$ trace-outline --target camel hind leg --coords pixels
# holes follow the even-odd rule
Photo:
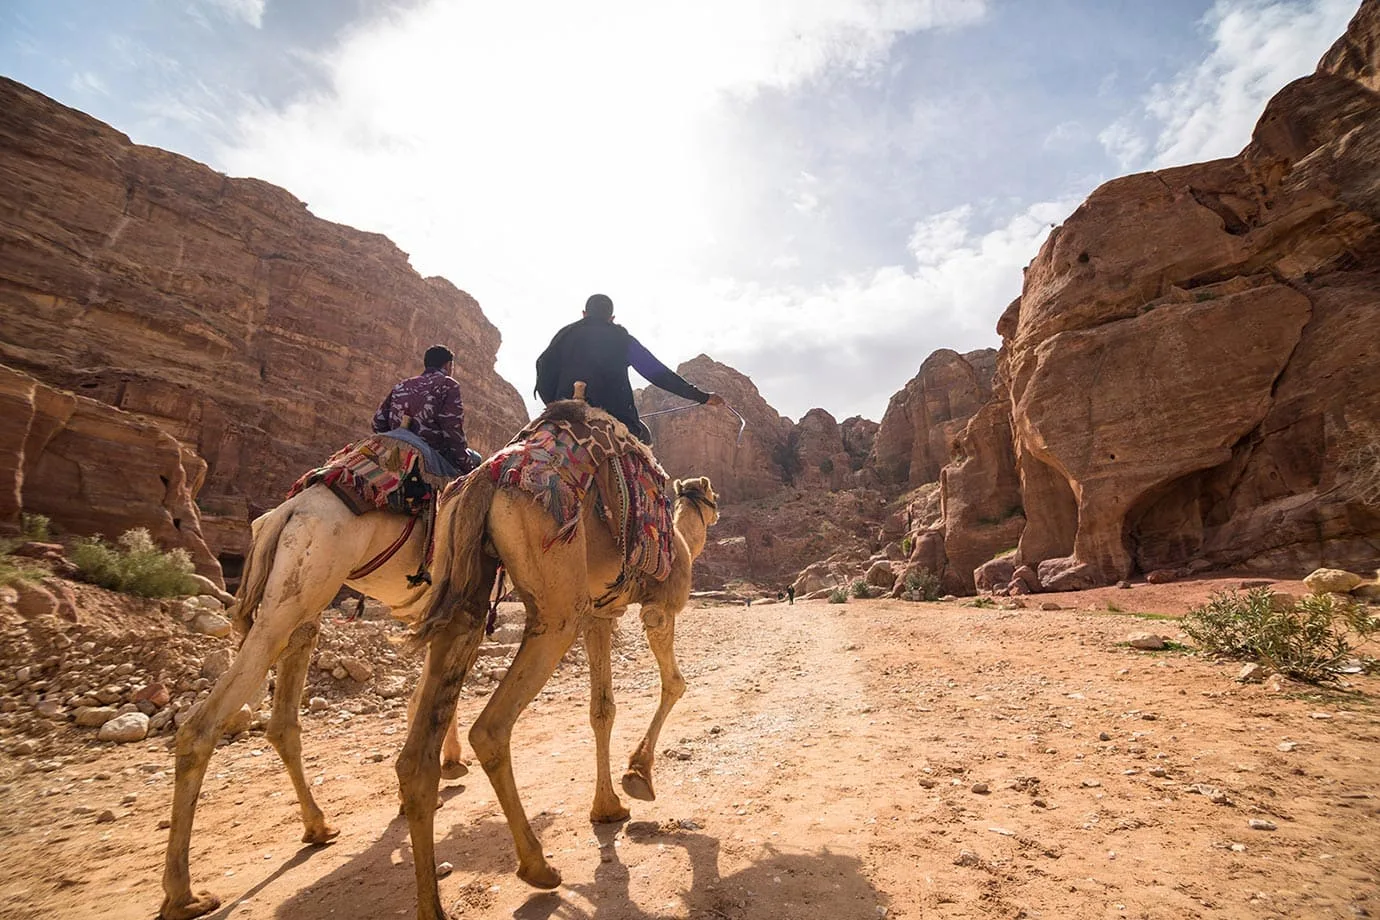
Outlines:
[[[671,709],[684,693],[686,683],[677,663],[674,650],[674,632],[675,614],[644,604],[642,615],[649,644],[659,667],[662,688],[659,704],[645,736],[630,758],[628,768],[622,779],[622,787],[631,797],[650,802],[655,799],[652,772],[656,746],[662,726]]]
[[[561,875],[547,863],[541,846],[525,814],[512,772],[511,735],[517,718],[546,683],[575,638],[577,626],[592,608],[580,567],[577,591],[550,592],[549,599],[539,602],[524,594],[528,612],[526,633],[507,673],[470,730],[470,744],[485,770],[506,817],[519,859],[518,877],[535,888],[550,889],[560,885]],[[569,566],[570,551],[565,562],[556,558],[548,563],[554,571]]]
[[[610,823],[627,819],[630,814],[617,795],[611,779],[609,762],[611,733],[616,711],[612,688],[611,657],[613,620],[606,617],[591,617],[584,631],[584,641],[590,673],[590,721],[596,744],[596,789],[589,819],[595,823]]]
[[[303,843],[326,844],[338,836],[339,830],[326,822],[324,814],[315,801],[305,777],[302,761],[301,732],[299,717],[300,705],[312,653],[318,639],[320,627],[318,619],[300,625],[291,635],[286,649],[278,660],[272,713],[267,729],[267,738],[277,751],[289,774],[297,796],[304,826]]]
[[[456,780],[468,774],[468,768],[463,759],[463,750],[458,732],[458,709],[456,716],[449,720],[440,751],[440,778],[448,780]],[[431,660],[428,656],[419,682],[409,701],[408,718],[409,726],[415,722],[419,706],[420,696],[428,678],[427,668]]]
[[[217,908],[219,899],[204,892],[193,896],[190,886],[188,855],[197,801],[211,755],[228,719],[258,692],[270,668],[283,654],[297,628],[317,617],[343,583],[352,563],[350,556],[328,540],[314,540],[318,534],[333,533],[330,515],[303,509],[296,511],[278,539],[275,556],[291,563],[273,566],[258,613],[229,669],[178,731],[176,738],[176,773],[170,831],[163,878],[165,897],[159,912],[162,920],[188,920]],[[349,515],[342,505],[339,512]]]
[[[422,680],[414,697],[415,705],[407,739],[396,763],[403,811],[408,820],[417,888],[419,920],[446,920],[446,914],[440,903],[435,864],[434,819],[438,800],[442,735],[454,728],[457,702],[463,681],[476,656],[484,635],[482,623],[468,623],[458,616],[430,637]]]

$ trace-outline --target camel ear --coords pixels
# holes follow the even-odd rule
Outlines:
[[[672,489],[674,494],[678,497],[682,496],[684,493],[684,484],[682,480],[677,479],[672,481]]]

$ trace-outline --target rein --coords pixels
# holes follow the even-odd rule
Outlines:
[[[690,403],[690,404],[659,410],[640,415],[638,419],[646,419],[662,415],[701,407],[702,403]],[[738,411],[728,404],[724,403],[725,407],[739,419],[740,424],[735,443],[737,447],[741,445],[741,441],[746,425],[746,420]]]

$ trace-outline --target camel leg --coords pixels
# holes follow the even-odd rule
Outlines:
[[[339,830],[326,822],[324,814],[312,795],[303,770],[299,714],[303,692],[312,652],[318,639],[320,628],[319,620],[314,620],[298,627],[290,636],[287,647],[278,661],[272,713],[267,728],[267,738],[277,751],[289,774],[297,796],[304,826],[303,843],[324,844],[338,836]]]
[[[468,774],[468,768],[463,759],[463,751],[458,732],[458,709],[456,717],[449,722],[442,745],[440,754],[441,762],[440,777],[447,780],[458,779]],[[427,677],[424,663],[424,671],[417,687],[409,701],[408,718],[409,726],[415,721],[420,694]]]
[[[484,635],[481,623],[471,624],[458,615],[455,621],[439,630],[429,642],[423,678],[414,697],[415,710],[406,741],[396,764],[403,809],[409,824],[418,897],[418,920],[445,920],[446,915],[441,905],[435,867],[434,814],[437,806],[440,776],[440,754],[445,727],[454,725],[456,704],[465,675],[473,662]]]
[[[659,668],[662,688],[659,704],[645,736],[630,758],[628,769],[622,779],[622,787],[631,797],[650,802],[655,799],[652,772],[656,746],[661,728],[671,709],[683,694],[686,684],[677,663],[673,647],[675,614],[644,605],[642,615],[650,648],[655,656]]]
[[[181,726],[176,737],[176,775],[171,825],[163,881],[165,896],[159,915],[162,920],[185,920],[215,910],[220,900],[205,891],[193,896],[190,887],[188,853],[197,800],[210,757],[228,719],[258,692],[273,661],[282,654],[296,621],[270,623],[256,622],[230,667],[206,699]]]
[[[538,608],[528,601],[528,630],[506,674],[469,732],[470,743],[488,776],[507,819],[519,860],[518,877],[535,888],[550,889],[560,886],[560,874],[546,862],[540,843],[531,828],[518,795],[511,763],[511,733],[517,718],[545,684],[575,637],[577,625],[590,607],[589,597],[584,594],[566,614]]]
[[[611,653],[613,620],[605,617],[589,618],[584,634],[584,641],[590,672],[590,721],[596,741],[596,788],[589,820],[596,823],[607,823],[621,821],[629,817],[630,813],[624,806],[614,790],[609,767],[611,733],[616,711],[616,706],[612,690]]]

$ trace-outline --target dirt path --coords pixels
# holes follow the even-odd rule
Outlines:
[[[679,647],[690,689],[668,721],[657,763],[657,803],[630,802],[634,818],[623,825],[589,825],[593,765],[584,670],[566,666],[520,722],[514,742],[517,777],[529,815],[566,884],[555,893],[536,893],[516,880],[510,839],[487,781],[477,773],[448,788],[438,823],[438,858],[456,866],[442,884],[442,900],[460,917],[579,920],[843,918],[1380,917],[1380,710],[1375,705],[1380,680],[1358,677],[1342,692],[1233,683],[1236,668],[1175,653],[1138,653],[1117,644],[1131,631],[1177,632],[1174,624],[1090,611],[987,610],[885,601],[702,608],[683,615]],[[222,747],[212,762],[191,851],[194,887],[214,890],[228,905],[212,917],[306,920],[413,916],[414,902],[406,826],[396,815],[393,762],[406,728],[391,712],[350,718],[304,714],[308,769],[342,835],[333,847],[304,849],[290,785],[262,735]],[[43,761],[0,758],[0,917],[149,918],[157,909],[172,759],[161,741],[91,751],[91,760],[44,772]],[[656,705],[656,669],[632,621],[616,653],[616,758],[630,752]],[[467,694],[461,705],[476,712],[483,698]],[[1252,830],[1250,819],[1273,822],[1277,830]],[[117,820],[96,823],[108,807]]]

